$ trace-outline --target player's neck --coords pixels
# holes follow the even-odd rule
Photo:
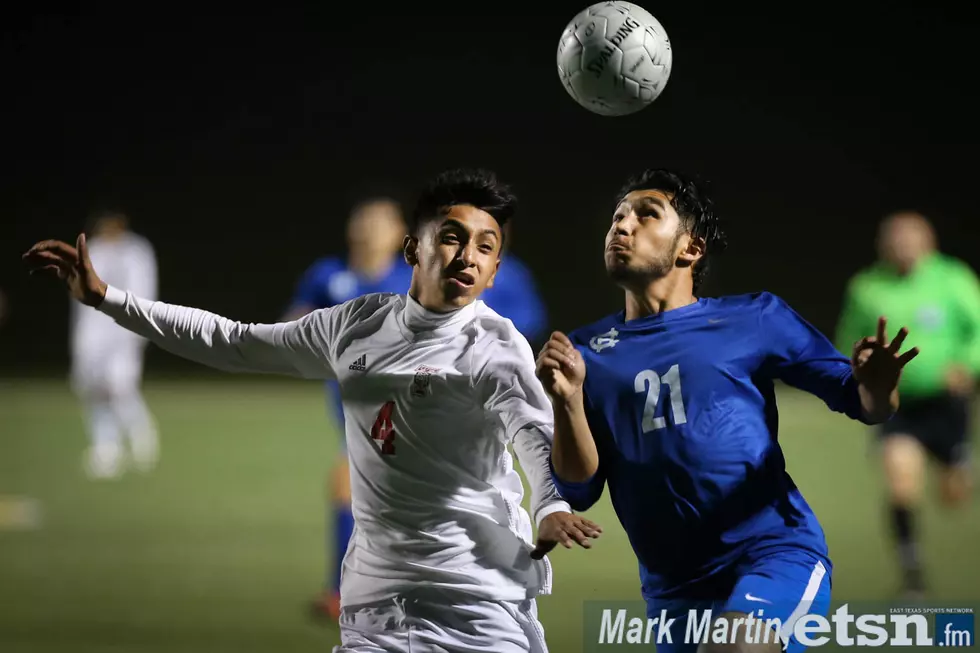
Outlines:
[[[654,315],[693,304],[698,299],[694,296],[692,280],[668,276],[656,280],[637,290],[626,289],[625,320],[629,321]]]
[[[418,276],[413,273],[408,295],[418,305],[430,313],[444,315],[452,314],[465,307],[454,305],[446,301],[444,296],[436,289],[423,286]]]
[[[892,272],[901,277],[907,277],[912,275],[922,262],[923,256],[912,261],[902,261],[904,262],[895,261],[888,264],[891,268]]]

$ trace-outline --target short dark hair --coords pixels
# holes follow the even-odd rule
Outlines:
[[[703,256],[693,269],[694,289],[698,290],[707,274],[711,258],[723,252],[727,245],[727,237],[712,201],[705,193],[702,182],[680,173],[665,169],[648,169],[628,180],[618,193],[616,200],[617,205],[630,193],[639,190],[660,190],[670,196],[670,203],[682,220],[682,225],[692,236],[702,238],[706,244]]]
[[[500,182],[492,171],[481,169],[464,169],[460,168],[442,172],[429,181],[419,197],[411,216],[410,227],[411,233],[417,235],[420,228],[430,221],[441,218],[449,207],[456,205],[470,205],[493,216],[502,229],[507,222],[514,217],[517,207],[517,199],[509,186]]]

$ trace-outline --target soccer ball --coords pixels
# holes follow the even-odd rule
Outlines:
[[[592,5],[574,17],[562,34],[557,50],[557,65],[560,78],[565,88],[575,101],[592,112],[606,116],[620,116],[634,113],[644,108],[656,99],[664,89],[671,71],[672,56],[668,35],[658,20],[643,8],[629,2],[609,1]]]

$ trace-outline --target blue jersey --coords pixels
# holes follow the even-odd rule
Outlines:
[[[861,402],[849,361],[821,334],[775,295],[764,293],[698,301],[684,307],[625,323],[623,312],[576,331],[570,337],[585,359],[587,370],[584,392],[587,416],[600,456],[600,469],[592,480],[574,485],[555,480],[560,491],[578,511],[592,506],[608,483],[611,500],[639,561],[643,592],[646,599],[688,596],[699,591],[710,592],[711,579],[731,576],[733,567],[763,553],[803,549],[826,559],[827,547],[820,524],[788,474],[777,437],[778,421],[774,384],[777,379],[822,398],[831,409],[862,420]]]
[[[547,325],[547,315],[545,307],[538,294],[533,276],[524,263],[511,254],[506,254],[502,260],[493,287],[486,289],[480,297],[488,306],[500,315],[511,320],[516,328],[531,343],[543,341]]]
[[[300,281],[293,299],[293,307],[304,307],[312,309],[329,308],[366,294],[385,292],[404,294],[408,292],[412,275],[412,269],[400,256],[396,256],[387,272],[379,277],[371,279],[349,269],[346,261],[341,258],[329,257],[318,260],[305,272]]]
[[[368,278],[350,269],[344,259],[332,257],[318,259],[301,277],[292,301],[292,309],[306,309],[313,310],[332,307],[366,294],[385,292],[389,293],[406,294],[411,284],[412,268],[399,256],[395,256],[388,272],[377,278]],[[342,396],[337,381],[328,381],[327,386],[329,398],[333,405],[334,416],[339,422],[343,422]]]

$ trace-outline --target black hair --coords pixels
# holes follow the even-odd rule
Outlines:
[[[659,190],[670,196],[670,203],[681,219],[683,227],[694,237],[703,239],[705,243],[704,253],[692,271],[695,292],[701,286],[708,271],[710,258],[723,252],[727,245],[727,237],[713,203],[696,180],[680,173],[664,169],[648,169],[628,180],[615,199],[618,205],[629,193],[639,190]]]
[[[410,227],[412,235],[418,235],[419,229],[430,221],[442,218],[449,207],[456,205],[470,205],[491,215],[502,228],[515,215],[517,207],[517,199],[509,187],[498,180],[494,172],[483,169],[453,169],[441,173],[430,180],[420,195],[411,216]]]

